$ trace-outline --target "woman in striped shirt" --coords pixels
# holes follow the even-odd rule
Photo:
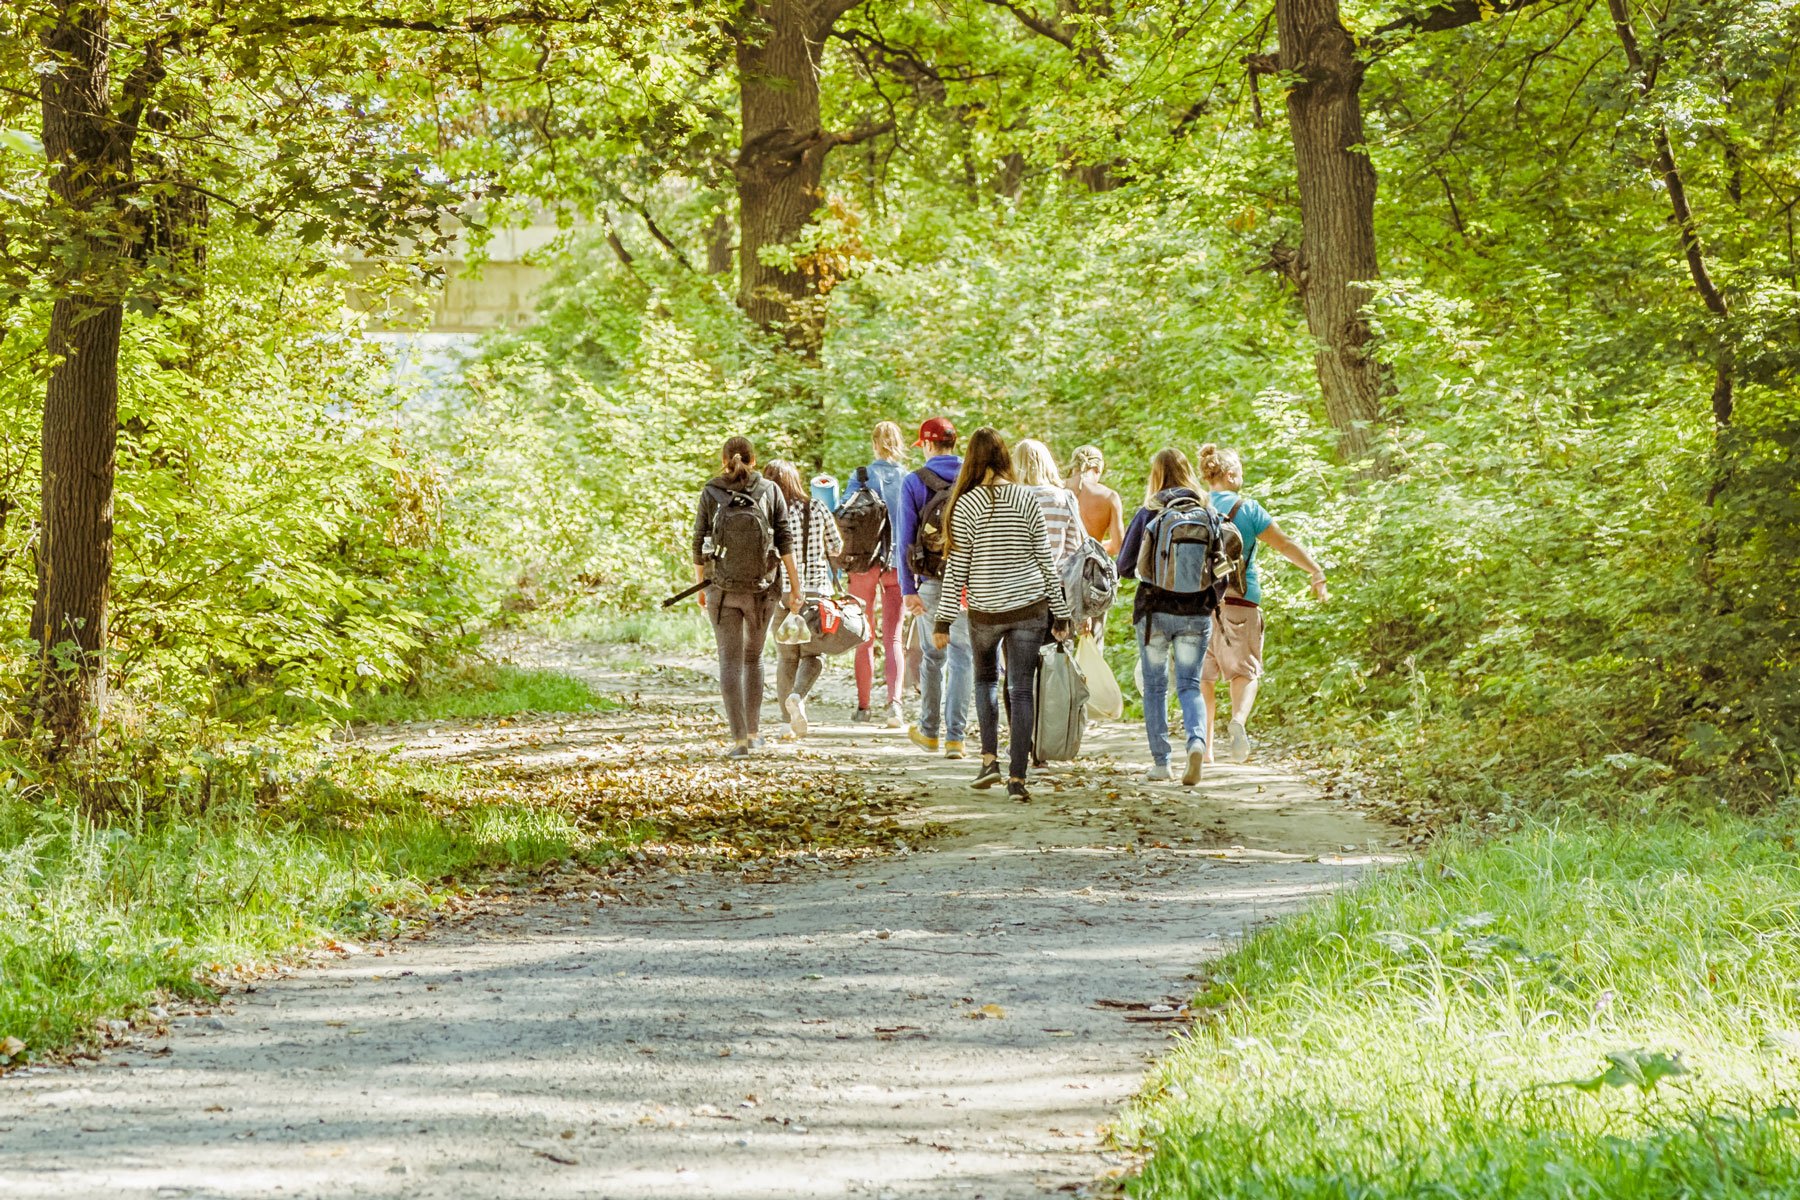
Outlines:
[[[1025,784],[1035,726],[1035,684],[1040,650],[1047,637],[1065,638],[1069,635],[1070,613],[1052,559],[1042,507],[1034,490],[1016,482],[1008,449],[996,430],[984,426],[972,435],[949,504],[948,553],[933,635],[936,645],[943,649],[966,594],[975,670],[975,697],[980,728],[982,765],[973,786],[984,789],[998,783],[999,657],[1004,646],[1011,720],[1008,794],[1021,802],[1031,799]]]
[[[1087,535],[1081,519],[1076,497],[1063,483],[1054,458],[1046,445],[1034,439],[1021,439],[1011,448],[1017,482],[1032,489],[1038,498],[1044,515],[1047,537],[1053,563],[1058,567],[1081,548]]]
[[[782,567],[783,583],[791,593],[802,592],[814,596],[828,594],[831,589],[831,558],[842,551],[843,539],[830,510],[807,490],[794,463],[784,460],[773,460],[764,467],[764,475],[780,489],[786,501],[786,522],[800,579],[797,589],[787,579],[787,567]],[[804,738],[809,730],[805,700],[823,670],[823,654],[808,651],[806,646],[778,643],[777,700],[795,738]]]

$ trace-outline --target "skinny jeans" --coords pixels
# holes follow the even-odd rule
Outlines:
[[[780,604],[777,593],[726,593],[710,585],[706,591],[708,615],[714,629],[719,665],[719,678],[724,708],[733,741],[742,742],[758,736],[765,683],[763,653],[772,614]]]

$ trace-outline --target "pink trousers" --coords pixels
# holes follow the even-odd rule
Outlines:
[[[861,602],[871,621],[875,622],[878,596],[880,638],[883,649],[883,665],[888,704],[900,699],[903,661],[901,643],[903,608],[897,569],[872,569],[849,576],[848,587],[850,594]],[[856,650],[854,666],[859,710],[870,708],[873,683],[875,643],[873,639]]]

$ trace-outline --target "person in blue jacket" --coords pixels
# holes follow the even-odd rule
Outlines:
[[[895,730],[905,725],[901,695],[904,679],[902,639],[903,603],[900,580],[901,547],[899,536],[899,516],[904,500],[906,450],[899,425],[883,420],[874,427],[872,438],[873,461],[851,473],[843,498],[845,503],[859,491],[871,490],[880,496],[889,514],[889,543],[883,562],[848,577],[848,590],[874,622],[879,599],[879,636],[882,644],[885,691],[885,724]],[[854,723],[873,723],[882,719],[872,707],[875,642],[873,638],[854,651],[854,671],[858,699]]]
[[[920,516],[939,485],[947,492],[961,469],[961,458],[955,452],[957,433],[951,420],[940,416],[923,421],[916,444],[928,453],[925,465],[905,478],[900,503],[894,514],[899,555],[899,580],[907,612],[918,621],[939,610],[942,564],[930,564],[919,539]],[[908,732],[914,744],[933,754],[941,748],[947,758],[961,759],[965,754],[964,737],[968,712],[973,696],[973,660],[967,612],[953,621],[947,647],[940,648],[924,637],[920,680],[921,702],[919,720]],[[924,477],[928,474],[936,478],[929,487]]]

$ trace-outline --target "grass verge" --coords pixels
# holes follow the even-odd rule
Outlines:
[[[475,658],[444,669],[435,669],[414,688],[356,693],[350,699],[350,707],[327,710],[308,698],[277,694],[257,694],[246,702],[235,704],[227,697],[226,706],[234,720],[243,721],[265,716],[281,724],[302,725],[326,719],[354,725],[513,716],[522,713],[573,713],[614,710],[618,701],[593,691],[586,683],[555,671],[530,669]]]
[[[1692,824],[1672,817],[1623,826],[1534,824],[1486,843],[1450,839],[1418,864],[1389,871],[1253,938],[1213,967],[1195,1004],[1201,1022],[1158,1069],[1116,1132],[1149,1156],[1128,1191],[1137,1198],[1541,1197],[1545,1198],[1800,1196],[1800,1137],[1794,1079],[1800,1056],[1800,857],[1789,832],[1720,816]]]

